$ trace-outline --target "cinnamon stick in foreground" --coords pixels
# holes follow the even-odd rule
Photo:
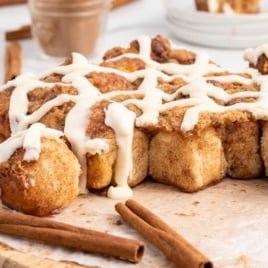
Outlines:
[[[65,247],[86,252],[101,254],[118,258],[136,263],[140,261],[144,252],[144,247],[143,242],[140,241],[116,236],[102,232],[79,227],[39,217],[20,214],[15,212],[0,211],[0,233],[11,235],[43,242],[48,243],[52,245]]]
[[[21,73],[21,61],[22,63],[21,47],[19,43],[15,42],[10,42],[12,43],[7,44],[5,51],[5,71],[4,82],[6,82],[13,79]]]
[[[10,5],[17,4],[22,4],[27,3],[27,0],[0,0],[0,6]]]
[[[31,25],[27,24],[28,25],[24,25],[17,29],[11,30],[6,32],[5,35],[5,39],[8,41],[15,41],[23,39],[31,38],[32,36]]]
[[[141,205],[137,201],[131,200],[127,200],[125,204],[121,203],[116,204],[115,208],[124,220],[155,246],[163,252],[166,256],[180,267],[187,268],[213,268],[212,262],[195,248],[173,229],[163,221],[157,216]]]

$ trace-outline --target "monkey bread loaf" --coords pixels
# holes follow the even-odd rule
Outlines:
[[[0,182],[3,203],[11,208],[30,214],[43,216],[56,213],[71,203],[79,193],[98,192],[106,195],[111,198],[130,198],[133,188],[148,177],[157,182],[174,186],[184,192],[194,192],[219,182],[226,177],[245,179],[254,178],[268,175],[268,100],[267,91],[268,83],[266,76],[268,50],[266,46],[245,50],[245,58],[249,63],[249,67],[246,71],[234,72],[227,70],[216,63],[203,51],[195,51],[175,45],[172,41],[159,35],[153,38],[141,36],[131,42],[128,47],[114,47],[106,52],[101,63],[92,65],[82,55],[75,53],[61,65],[39,75],[23,74],[8,82],[0,88]]]

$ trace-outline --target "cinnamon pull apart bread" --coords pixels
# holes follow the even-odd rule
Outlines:
[[[251,67],[247,72],[235,73],[224,69],[212,61],[206,53],[179,47],[163,36],[153,37],[141,36],[125,47],[114,47],[106,52],[100,64],[90,64],[82,55],[75,53],[62,64],[38,76],[28,75],[21,75],[10,81],[0,88],[0,148],[1,152],[0,165],[0,184],[2,191],[2,200],[8,206],[29,214],[44,215],[55,213],[72,202],[78,193],[99,192],[113,198],[127,198],[131,196],[133,187],[140,183],[148,176],[155,181],[175,186],[185,192],[194,192],[220,181],[227,176],[244,179],[262,176],[268,173],[267,123],[268,107],[265,75]],[[258,57],[250,66],[256,67],[263,54],[252,50],[250,58]],[[11,192],[16,192],[16,197]]]
[[[26,213],[40,216],[44,216],[57,213],[67,206],[78,196],[79,192],[78,182],[81,171],[80,165],[76,157],[68,147],[64,141],[58,138],[64,134],[62,132],[47,128],[42,123],[34,123],[28,130],[18,132],[13,136],[0,144],[1,155],[0,172],[1,197],[4,204],[12,208]]]

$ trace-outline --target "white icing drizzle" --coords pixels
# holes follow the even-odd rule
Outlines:
[[[263,54],[267,57],[268,57],[268,44],[264,44],[254,49],[252,48],[247,48],[244,52],[244,59],[253,64],[256,65],[259,57],[260,56]]]
[[[234,83],[234,82],[243,84],[247,85],[251,85],[253,83],[252,79],[237,75],[229,74],[231,75],[219,76],[213,76],[205,77],[206,80],[214,80],[218,82],[229,83]]]
[[[184,65],[186,64],[172,63],[159,63],[151,59],[150,54],[147,54],[149,50],[151,52],[151,39],[147,36],[141,36],[137,39],[140,47],[139,54],[127,53],[118,56],[111,59],[112,60],[117,60],[125,57],[130,58],[140,58],[146,65],[146,67],[155,70],[161,71],[168,74],[173,75],[179,74],[189,76],[196,77],[205,74],[209,72],[218,72],[223,71],[223,69],[214,64],[210,63],[208,54],[203,51],[199,51],[196,55],[195,63]],[[171,43],[173,49],[179,49],[184,49],[177,46]]]
[[[214,13],[216,13],[218,11],[219,7],[219,1],[217,0],[207,0],[207,3],[209,12]]]
[[[234,14],[235,12],[235,11],[229,3],[224,3],[223,6],[222,10],[223,8],[223,13],[228,14]]]
[[[27,161],[38,160],[41,148],[41,137],[46,137],[56,139],[64,135],[64,133],[55,129],[47,128],[43,124],[39,123],[34,123],[36,124],[31,125],[28,129],[18,132],[5,141],[0,144],[0,152],[1,150],[0,158],[0,162],[6,162],[17,149],[23,147],[21,148],[25,149],[24,160]]]
[[[80,192],[83,193],[87,192],[86,187],[86,183],[87,179],[86,174],[86,164],[87,166],[85,155],[87,152],[93,155],[98,153],[107,152],[109,149],[108,143],[103,139],[92,139],[86,135],[86,127],[90,119],[90,108],[94,103],[100,99],[100,94],[98,90],[90,84],[86,78],[76,73],[71,73],[62,78],[64,82],[70,83],[77,88],[79,94],[75,105],[67,115],[65,121],[65,125],[64,132],[72,147],[72,149],[76,155],[82,167],[83,173],[81,177],[79,182]]]
[[[219,10],[220,1],[218,0],[207,0],[208,10],[209,12],[213,13],[217,13]],[[222,12],[226,14],[233,14],[234,12],[234,11],[230,4],[228,3],[224,3],[222,7]]]
[[[73,53],[72,56],[72,64],[67,65],[63,65],[57,66],[42,74],[38,77],[40,79],[48,76],[52,74],[53,73],[64,75],[66,75],[72,73],[82,74],[85,71],[92,71],[92,69],[93,65],[90,65],[85,57],[84,57],[78,53]]]
[[[137,105],[142,111],[142,115],[137,118],[136,122],[137,126],[140,126],[148,124],[157,124],[158,121],[159,109],[161,103],[162,105],[163,91],[157,89],[157,77],[153,71],[148,71],[146,76],[140,86],[138,92],[144,95],[144,97],[141,101],[137,100],[130,100],[130,104],[134,101]],[[128,104],[128,101],[124,102]]]
[[[134,123],[136,115],[135,113],[127,109],[123,104],[119,103],[113,103],[108,106],[106,113],[105,124],[111,127],[115,132],[116,142],[118,147],[117,158],[115,166],[115,171],[114,178],[117,185],[116,187],[111,186],[108,191],[108,196],[114,199],[124,199],[128,198],[132,196],[132,192],[128,185],[128,178],[131,177],[132,167],[132,144],[134,128]]]
[[[11,85],[15,87],[15,89],[12,94],[10,100],[9,117],[11,133],[13,134],[21,130],[23,130],[27,128],[28,124],[27,120],[27,116],[26,116],[28,108],[28,104],[29,102],[27,97],[27,93],[37,87],[52,87],[52,85],[41,81],[36,80],[33,76],[26,76],[28,75],[22,76],[22,75],[18,77],[17,77]]]
[[[110,59],[110,61],[117,60],[124,57],[139,58],[145,63],[146,69],[129,73],[111,68],[89,64],[82,55],[74,53],[72,64],[59,66],[37,77],[23,74],[0,88],[0,92],[10,87],[14,87],[10,101],[9,117],[11,132],[11,138],[0,144],[1,160],[6,161],[15,150],[23,145],[22,140],[26,140],[26,159],[32,159],[38,157],[38,137],[40,141],[39,131],[46,133],[42,126],[34,124],[51,109],[71,100],[75,104],[66,117],[65,122],[64,133],[71,145],[81,164],[83,171],[80,183],[81,192],[86,192],[86,154],[100,154],[109,150],[108,142],[104,139],[87,137],[86,131],[91,115],[91,108],[95,103],[104,99],[108,100],[120,95],[140,94],[141,99],[128,99],[120,103],[112,103],[107,107],[105,123],[114,130],[118,149],[118,154],[114,176],[116,187],[111,187],[108,193],[111,198],[129,198],[132,190],[128,187],[127,181],[131,177],[133,164],[131,155],[134,126],[143,126],[158,123],[159,113],[175,107],[188,107],[182,122],[181,131],[191,131],[198,122],[200,112],[204,111],[220,113],[230,110],[250,111],[256,118],[265,118],[268,114],[268,78],[252,72],[254,78],[247,78],[233,74],[218,76],[203,77],[203,75],[212,72],[224,72],[225,70],[210,62],[208,55],[203,52],[196,52],[195,63],[187,65],[172,63],[160,63],[151,59],[151,39],[146,36],[142,36],[137,39],[139,46],[139,53],[129,53]],[[52,88],[56,84],[40,81],[41,79],[54,73],[63,75],[61,84],[76,87],[78,95],[61,94],[44,104],[32,114],[27,114],[29,101],[27,93],[38,87]],[[123,77],[132,83],[139,78],[143,79],[137,90],[120,90],[102,94],[99,90],[88,81],[84,75],[94,72],[114,73]],[[213,85],[210,80],[226,83],[236,82],[247,85],[255,83],[260,86],[260,91],[256,92],[250,91],[245,91],[229,94],[219,87]],[[177,78],[182,78],[187,84],[179,88],[172,94],[166,93],[158,88],[158,77],[169,82]],[[227,106],[217,104],[214,99],[220,100],[225,104],[236,98],[245,98],[248,97],[257,98],[254,103],[238,103]],[[254,60],[268,48],[263,47],[253,51],[247,52],[245,58]],[[129,104],[134,104],[142,111],[141,116],[137,116],[125,107]],[[35,145],[31,147],[32,140],[28,141],[29,135],[24,139],[28,126]],[[172,43],[171,44],[172,49],[181,49]],[[181,93],[185,98],[176,99]]]

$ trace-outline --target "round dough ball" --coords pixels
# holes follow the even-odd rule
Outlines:
[[[79,195],[79,177],[81,173],[81,168],[77,158],[64,142],[59,139],[55,139],[41,138],[41,152],[37,161],[27,161],[23,160],[25,150],[19,149],[12,155],[8,161],[0,164],[0,182],[2,202],[10,208],[29,214],[40,216],[45,216],[58,213],[65,207],[66,207]]]

